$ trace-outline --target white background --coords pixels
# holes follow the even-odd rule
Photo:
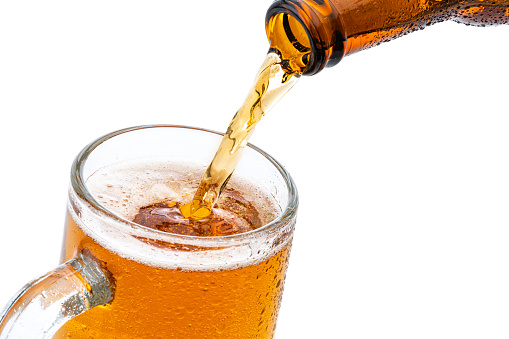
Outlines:
[[[276,339],[301,338],[508,338],[509,313],[509,106],[508,92],[509,27],[479,28],[445,22],[344,59],[339,65],[312,77],[304,77],[259,125],[251,141],[279,160],[291,172],[299,188],[301,200],[292,256],[276,335]],[[248,90],[268,48],[263,21],[270,1],[85,1],[20,1],[0,1],[0,305],[4,305],[23,284],[58,265],[70,164],[85,144],[110,131],[135,125],[158,123],[182,124],[224,131]]]

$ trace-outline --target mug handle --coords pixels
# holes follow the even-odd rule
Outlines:
[[[11,300],[0,314],[0,339],[52,338],[53,336],[64,323],[73,318],[98,305],[105,305],[113,301],[114,291],[113,280],[106,271],[102,269],[94,260],[81,253],[74,258],[61,265],[54,270],[24,286],[16,296]]]

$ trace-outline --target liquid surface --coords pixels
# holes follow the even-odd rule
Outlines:
[[[252,231],[262,226],[258,211],[251,203],[244,199],[240,193],[232,189],[228,189],[222,194],[220,207],[212,208],[210,213],[206,216],[198,219],[186,217],[181,210],[185,210],[185,204],[172,202],[166,203],[162,202],[142,207],[134,218],[134,222],[144,226],[166,232],[177,234],[195,236],[225,236]]]
[[[254,84],[245,101],[232,120],[213,159],[203,175],[200,183],[191,203],[180,210],[186,218],[200,219],[209,215],[241,158],[242,152],[253,132],[256,125],[262,118],[292,87],[301,75],[288,68],[288,61],[282,59],[278,53],[269,52],[262,66],[257,74]]]
[[[221,200],[212,208],[207,216],[197,219],[188,217],[186,209],[190,206],[191,192],[195,191],[199,184],[200,175],[203,171],[202,167],[170,164],[163,160],[155,160],[148,162],[137,162],[123,163],[101,169],[87,180],[87,186],[96,199],[107,208],[123,218],[156,230],[178,234],[196,236],[225,236],[252,231],[273,220],[280,213],[280,208],[274,201],[269,198],[270,194],[264,194],[259,187],[253,187],[240,178],[234,181],[232,188],[225,189]]]

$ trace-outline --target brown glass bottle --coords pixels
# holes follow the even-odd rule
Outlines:
[[[276,0],[267,11],[266,22],[266,30],[272,49],[276,49],[288,63],[288,67],[307,75],[317,74],[325,67],[334,66],[345,56],[393,39],[441,21],[450,20],[470,25],[483,26],[509,23],[509,0]]]

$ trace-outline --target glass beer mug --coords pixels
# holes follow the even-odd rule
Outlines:
[[[238,190],[245,198],[244,204],[257,201],[256,217],[264,222],[253,231],[225,236],[203,237],[169,233],[139,225],[122,216],[122,212],[136,205],[136,196],[144,202],[183,193],[171,190],[192,177],[199,180],[222,138],[221,134],[205,130],[179,126],[146,126],[121,130],[105,136],[88,145],[75,159],[72,168],[61,267],[28,284],[14,297],[1,314],[0,338],[233,338],[271,338],[274,333],[294,229],[298,200],[296,188],[290,176],[278,162],[254,146],[248,146],[230,184],[231,191]],[[92,178],[103,175],[93,184],[107,193],[92,192]],[[171,180],[163,176],[167,168],[173,169]],[[118,188],[123,199],[109,192]],[[192,174],[185,163],[199,170]],[[112,168],[111,172],[100,172],[105,168]]]

